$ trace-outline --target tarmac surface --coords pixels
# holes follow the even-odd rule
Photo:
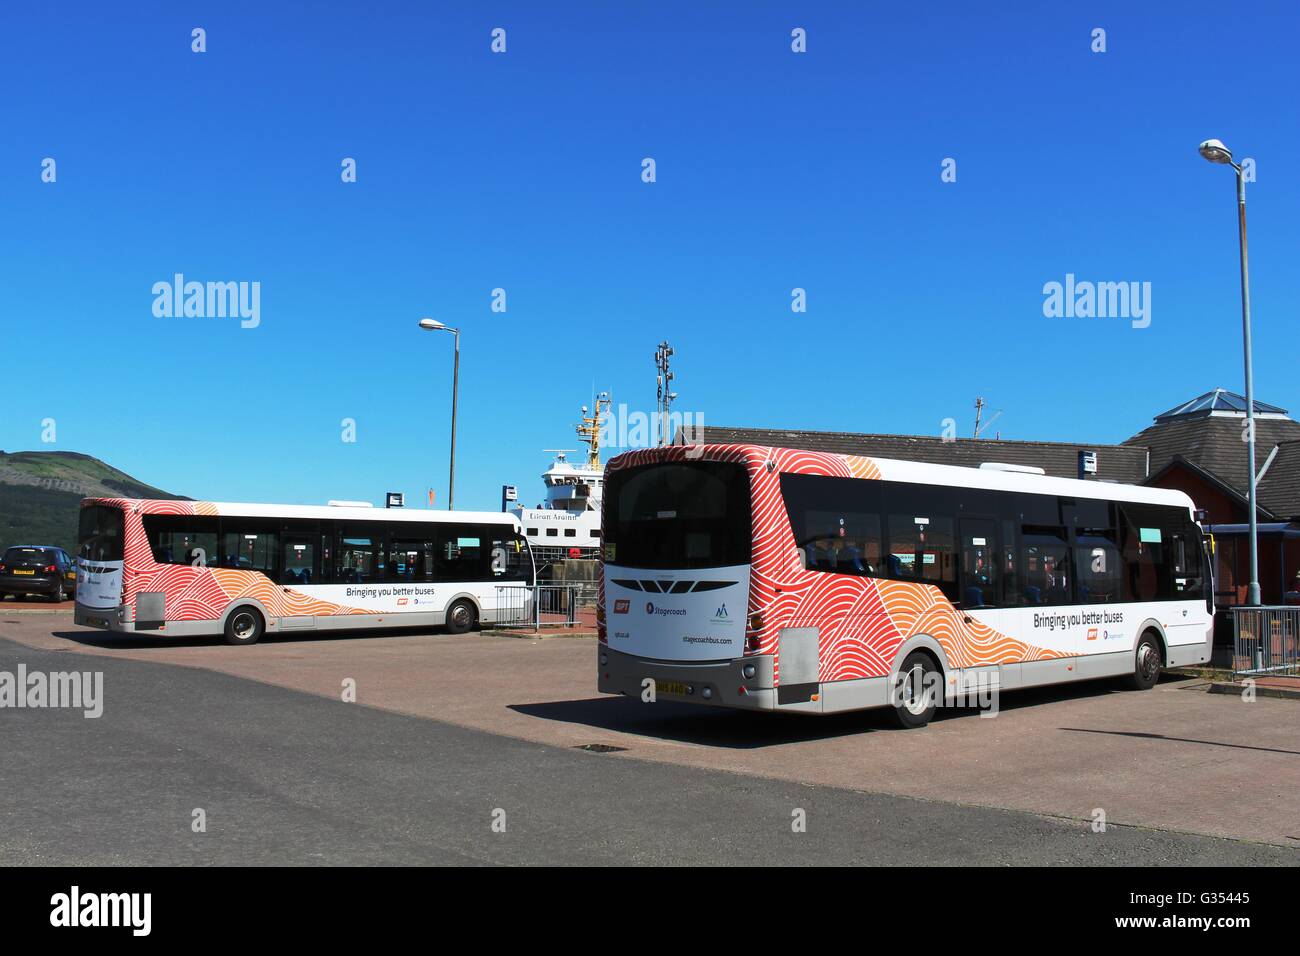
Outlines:
[[[823,718],[729,712],[663,702],[654,705],[594,694],[596,643],[588,638],[527,639],[427,632],[273,638],[249,649],[202,641],[126,638],[74,627],[66,611],[23,609],[0,607],[0,671],[100,671],[104,682],[104,716],[86,720],[78,710],[0,710],[6,754],[0,770],[0,863],[568,863],[1185,864],[1300,864],[1300,716],[1293,701],[1208,694],[1198,681],[1168,679],[1150,693],[1124,692],[1104,683],[1005,694],[993,720],[965,711],[947,713],[922,731],[894,731],[879,712]],[[207,832],[192,832],[195,809],[204,813]],[[1109,824],[1102,834],[1091,825],[1100,810]]]

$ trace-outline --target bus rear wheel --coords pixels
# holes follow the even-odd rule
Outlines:
[[[1153,632],[1147,631],[1140,640],[1135,653],[1135,667],[1131,682],[1133,688],[1139,690],[1149,690],[1158,683],[1163,662],[1163,657],[1158,637]]]
[[[466,599],[458,599],[447,609],[446,628],[449,633],[456,634],[463,634],[471,630],[477,622],[477,610],[474,604]]]
[[[895,722],[901,729],[913,729],[923,727],[929,723],[938,707],[937,694],[942,691],[941,674],[933,659],[923,651],[914,651],[904,660],[891,691],[891,708]]]
[[[260,612],[251,606],[240,606],[229,615],[224,630],[225,642],[231,645],[252,645],[259,641],[264,632],[265,622]]]

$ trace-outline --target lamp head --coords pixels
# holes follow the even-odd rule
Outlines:
[[[1219,139],[1208,139],[1200,144],[1199,152],[1207,161],[1218,164],[1232,164],[1232,153]]]

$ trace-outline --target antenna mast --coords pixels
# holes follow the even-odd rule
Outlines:
[[[669,369],[669,359],[675,352],[666,340],[660,343],[655,354],[655,361],[658,372],[657,377],[657,406],[660,423],[660,434],[658,444],[663,447],[669,443],[669,410],[672,402],[678,395],[671,390],[671,383],[675,376]]]
[[[576,426],[576,430],[582,441],[588,445],[589,449],[587,468],[591,470],[600,470],[600,459],[599,455],[600,441],[600,430],[604,417],[603,412],[608,410],[611,400],[607,392],[601,392],[594,400],[595,407],[592,415],[588,417],[588,406],[582,406],[582,422]]]

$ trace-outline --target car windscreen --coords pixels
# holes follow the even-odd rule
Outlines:
[[[51,549],[32,547],[10,547],[5,551],[0,563],[9,564],[17,564],[46,565],[54,563],[56,559],[55,551]]]

